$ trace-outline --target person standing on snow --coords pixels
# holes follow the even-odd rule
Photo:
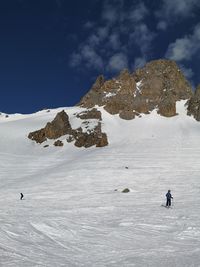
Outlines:
[[[171,205],[171,199],[173,199],[172,194],[171,196],[171,192],[169,189],[166,195],[167,200],[166,203],[166,207],[170,207]]]

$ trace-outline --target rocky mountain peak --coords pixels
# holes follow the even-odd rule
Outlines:
[[[78,105],[82,107],[77,113],[70,115],[80,126],[74,129],[70,123],[69,117],[65,111],[59,112],[53,121],[47,123],[45,127],[29,134],[30,139],[40,143],[46,142],[44,147],[48,147],[51,139],[55,140],[54,145],[62,147],[66,143],[74,142],[74,145],[78,147],[89,147],[94,146],[99,147],[108,146],[107,134],[102,131],[103,120],[100,111],[94,106],[103,106],[104,109],[111,114],[119,114],[119,117],[126,120],[131,120],[143,113],[149,114],[152,110],[157,110],[157,113],[163,116],[171,117],[176,115],[176,101],[188,99],[188,115],[193,115],[196,119],[200,121],[200,86],[197,87],[195,94],[193,94],[191,86],[182,73],[174,61],[160,59],[148,63],[142,68],[138,69],[131,74],[126,68],[117,76],[107,81],[102,75],[98,76],[94,84],[87,94],[83,97]],[[62,141],[57,139],[62,137]]]
[[[103,85],[105,81],[104,77],[105,76],[102,75],[98,76],[94,84],[93,85],[92,90],[98,91]]]
[[[152,61],[146,64],[144,68],[138,69],[133,73],[129,73],[127,69],[123,70],[117,77],[106,81],[103,76],[99,76],[89,92],[81,99],[79,105],[88,108],[96,106],[94,105],[104,106],[105,110],[112,114],[119,114],[120,117],[124,119],[132,119],[141,113],[148,113],[154,109],[157,109],[159,114],[169,117],[176,115],[176,101],[184,99],[189,99],[192,95],[192,88],[174,61],[161,59]]]
[[[118,77],[116,78],[119,80],[126,80],[130,78],[130,73],[128,69],[123,69],[120,73]]]
[[[136,70],[133,74],[134,78],[136,82],[142,82],[143,88],[143,93],[148,95],[152,94],[153,96],[172,95],[174,96],[176,100],[187,99],[191,97],[192,93],[192,89],[189,83],[186,79],[183,74],[180,70],[175,62],[171,60],[165,60],[161,59],[159,60],[155,60],[150,62],[146,64],[144,68]]]

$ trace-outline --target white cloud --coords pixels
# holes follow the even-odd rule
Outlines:
[[[81,51],[81,55],[83,59],[86,63],[88,67],[94,67],[96,69],[102,69],[103,67],[103,61],[101,57],[97,54],[95,50],[88,45],[84,45],[86,46],[83,46]]]
[[[108,36],[109,32],[109,27],[107,26],[103,27],[99,27],[97,30],[97,33],[99,37],[101,40],[102,41],[103,40]]]
[[[100,55],[98,55],[94,49],[91,46],[87,45],[83,45],[79,52],[77,53],[73,53],[71,57],[70,58],[70,66],[73,67],[78,67],[82,64],[86,65],[89,68],[94,68],[98,70],[101,70],[103,67],[103,60]]]
[[[196,7],[200,6],[200,1],[198,0],[162,0],[162,4],[160,9],[155,12],[155,15],[160,19],[157,26],[158,29],[165,30],[170,23],[171,25],[174,21],[179,20],[185,18],[191,17],[195,15]],[[163,28],[163,22],[165,22],[165,26]]]
[[[100,41],[100,39],[96,34],[92,34],[88,39],[88,44],[89,42],[90,46],[94,47],[98,45],[99,45]]]
[[[183,37],[185,38],[178,39],[173,43],[169,45],[168,50],[166,54],[166,57],[173,60],[178,61],[186,60],[190,60],[194,52],[193,47],[192,41],[187,37]]]
[[[146,58],[152,44],[155,34],[147,26],[144,22],[146,18],[150,13],[142,0],[130,6],[125,5],[125,0],[103,0],[102,10],[100,12],[100,19],[99,24],[88,21],[83,25],[86,35],[85,41],[81,42],[76,51],[72,54],[70,62],[72,67],[85,66],[86,68],[103,69],[111,72],[120,70],[123,68],[133,65],[133,62],[129,62],[129,60],[134,61],[133,55],[131,59],[126,56],[130,54],[130,49],[136,49],[139,57],[142,59]]]
[[[148,28],[146,24],[142,23],[139,23],[141,24],[135,26],[134,32],[130,35],[132,42],[136,43],[140,49],[143,55],[145,55],[151,47],[152,40],[155,38],[155,33],[151,32]]]
[[[143,57],[137,57],[136,59],[135,57],[134,65],[134,69],[140,68],[144,66],[146,63],[146,59]]]
[[[118,33],[114,33],[110,35],[109,39],[109,43],[111,47],[115,50],[120,49],[120,44],[121,46],[119,35]]]
[[[82,58],[80,54],[78,53],[73,53],[70,58],[70,66],[72,67],[76,67],[80,65],[81,63]]]
[[[187,35],[182,38],[177,39],[174,43],[171,43],[168,47],[166,54],[166,57],[173,60],[181,62],[182,61],[187,61],[191,60],[194,55],[200,50],[200,24],[197,24],[192,34],[191,35]]]
[[[138,4],[139,5],[135,7],[133,6],[131,11],[130,12],[129,17],[132,22],[138,22],[142,21],[145,17],[145,16],[149,14],[149,12],[147,8],[146,7],[143,2],[141,2]]]
[[[194,73],[192,69],[190,68],[188,68],[184,66],[181,64],[179,64],[180,67],[187,79],[189,79],[189,80],[193,77]]]
[[[107,23],[111,24],[115,23],[118,17],[119,17],[117,7],[118,9],[118,6],[113,4],[112,2],[112,5],[109,1],[105,1],[107,2],[104,2],[104,5],[102,13],[102,19],[106,21]]]
[[[110,59],[108,63],[107,69],[112,72],[117,72],[122,70],[123,69],[128,67],[128,60],[126,55],[122,53],[118,53],[118,54],[113,55]]]
[[[167,28],[167,22],[162,20],[158,22],[157,27],[158,30],[166,30]]]
[[[94,27],[94,23],[90,21],[88,21],[82,26],[86,29],[90,29]]]
[[[102,18],[108,21],[108,22],[113,23],[117,20],[117,11],[115,9],[109,8],[111,9],[106,9],[104,12],[102,17],[104,17]]]

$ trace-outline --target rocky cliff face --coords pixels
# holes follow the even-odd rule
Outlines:
[[[157,60],[149,63],[143,68],[137,70],[132,74],[127,70],[122,71],[119,76],[110,80],[106,81],[103,76],[99,76],[89,92],[83,97],[78,105],[85,107],[90,108],[96,105],[102,106],[111,114],[118,114],[123,119],[132,119],[141,113],[148,113],[156,108],[159,114],[163,116],[170,117],[176,115],[176,100],[189,99],[192,95],[192,89],[188,82],[183,75],[174,61],[166,60]]]
[[[66,142],[70,143],[74,141],[74,145],[78,147],[92,147],[90,146],[102,147],[108,145],[108,142],[106,133],[102,133],[101,124],[101,112],[93,108],[93,109],[82,112],[75,114],[78,119],[81,119],[82,127],[78,127],[77,129],[72,129],[71,125],[69,121],[69,118],[65,111],[59,112],[55,118],[52,122],[48,122],[45,127],[39,130],[29,133],[28,138],[36,142],[41,144],[49,139],[53,139],[54,140],[59,138],[67,134]],[[62,140],[58,140],[54,142],[54,146],[63,146],[64,144]],[[95,124],[91,126],[91,119],[94,124],[95,119]],[[48,147],[47,143],[44,147]]]
[[[200,121],[200,86],[199,84],[195,92],[195,93],[188,102],[188,115],[193,115],[196,120],[199,121]]]

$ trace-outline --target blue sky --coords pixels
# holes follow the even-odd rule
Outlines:
[[[200,53],[200,0],[145,0],[141,1],[117,0],[27,0],[10,0],[8,1],[0,1],[0,91],[0,111],[11,113],[17,112],[28,113],[42,109],[63,106],[71,106],[77,103],[88,90],[98,75],[104,74],[107,79],[118,74],[121,69],[128,68],[132,71],[137,67],[141,67],[147,62],[154,59],[165,58],[175,60],[180,66],[189,80],[195,87],[200,81],[200,70],[199,65]]]

